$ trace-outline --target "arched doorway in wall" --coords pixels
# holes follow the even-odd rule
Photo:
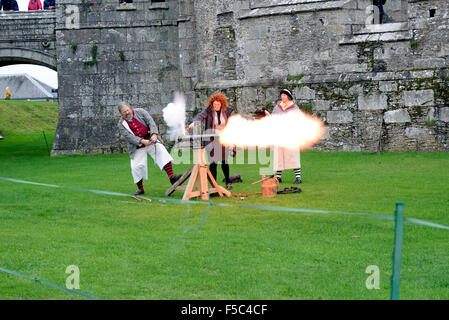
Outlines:
[[[57,69],[56,57],[46,53],[34,50],[21,48],[0,48],[0,91],[5,90],[8,86],[10,91],[14,91],[14,95],[11,93],[11,99],[34,100],[40,100],[57,101],[58,81],[56,67]]]
[[[8,153],[26,154],[38,152],[43,153],[49,153],[56,130],[59,116],[58,105],[58,84],[57,73],[54,66],[45,66],[42,62],[29,60],[17,56],[7,57],[3,54],[0,58],[0,134],[3,147],[11,141],[19,141],[16,148],[2,150]]]

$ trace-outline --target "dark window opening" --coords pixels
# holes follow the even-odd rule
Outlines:
[[[435,17],[436,9],[430,9],[429,12],[430,17]]]
[[[152,3],[163,2],[165,2],[165,0],[151,0]]]
[[[376,24],[381,24],[385,23],[385,17],[384,19],[385,13],[383,6],[386,2],[386,0],[373,0],[373,5],[377,7],[378,9],[378,22],[375,20],[377,20],[375,16],[373,23]],[[377,14],[377,12],[374,13]]]
[[[120,4],[133,3],[133,0],[119,0],[119,2]]]

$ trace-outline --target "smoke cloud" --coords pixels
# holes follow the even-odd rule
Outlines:
[[[169,128],[168,132],[168,136],[170,140],[176,140],[180,137],[183,137],[185,134],[185,127],[186,115],[185,108],[186,106],[185,99],[182,93],[176,92],[175,95],[174,102],[168,104],[163,110],[163,118]]]

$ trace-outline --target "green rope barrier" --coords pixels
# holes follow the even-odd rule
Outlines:
[[[387,220],[395,220],[395,229],[393,259],[393,269],[391,279],[391,300],[399,300],[400,274],[403,232],[403,222],[407,221],[414,224],[422,225],[434,228],[449,230],[448,226],[413,218],[404,218],[404,204],[400,202],[396,203],[396,207],[395,216],[365,213],[360,213],[324,210],[315,210],[295,208],[266,206],[252,205],[240,205],[221,203],[199,201],[172,199],[173,198],[151,197],[154,199],[164,203],[187,204],[188,206],[187,220],[190,213],[190,204],[195,204],[208,205],[204,213],[200,224],[198,228],[189,227],[184,230],[184,234],[190,231],[198,231],[202,229],[204,225],[209,211],[212,206],[231,207],[236,207],[269,211],[324,214],[352,215]],[[132,197],[132,195],[122,193],[61,186],[0,177],[0,180],[17,183],[27,184],[65,189],[84,192],[89,192],[97,194],[126,197]],[[6,272],[26,278],[34,281],[88,297],[92,299],[99,299],[99,298],[80,292],[62,287],[25,276],[12,271],[0,268],[0,271]]]
[[[268,211],[285,212],[302,213],[325,214],[350,215],[386,220],[394,220],[394,216],[388,215],[365,213],[360,213],[324,210],[316,210],[296,208],[283,207],[237,204],[219,203],[208,201],[210,202],[189,200],[183,200],[165,197],[154,197],[150,197],[163,203],[188,204],[196,204],[212,206],[227,207],[235,207]],[[132,195],[128,194],[113,192],[70,187],[47,184],[1,177],[0,180],[17,183],[36,185],[70,190],[84,192],[88,192],[98,194],[125,197],[133,197]],[[449,230],[449,226],[447,226],[413,218],[404,218],[404,220],[414,224],[417,224],[435,228]]]
[[[43,285],[49,286],[62,290],[75,294],[91,299],[96,300],[102,300],[102,299],[89,294],[78,291],[71,289],[66,288],[55,284],[33,278],[26,275],[21,274],[17,272],[6,269],[0,267],[0,271],[13,275],[27,279]]]

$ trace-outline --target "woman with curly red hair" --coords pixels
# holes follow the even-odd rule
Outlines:
[[[209,99],[205,109],[194,118],[192,122],[187,129],[192,130],[197,122],[205,121],[205,128],[208,133],[216,132],[221,130],[226,126],[227,122],[233,111],[232,109],[228,107],[228,103],[225,95],[218,92],[212,95]],[[206,151],[209,163],[210,163],[209,168],[215,180],[217,176],[217,163],[221,162],[222,171],[225,177],[226,188],[229,190],[233,187],[229,179],[229,165],[227,161],[230,149],[221,145],[218,138],[210,138],[206,145]],[[232,156],[235,157],[235,148],[232,151]]]

